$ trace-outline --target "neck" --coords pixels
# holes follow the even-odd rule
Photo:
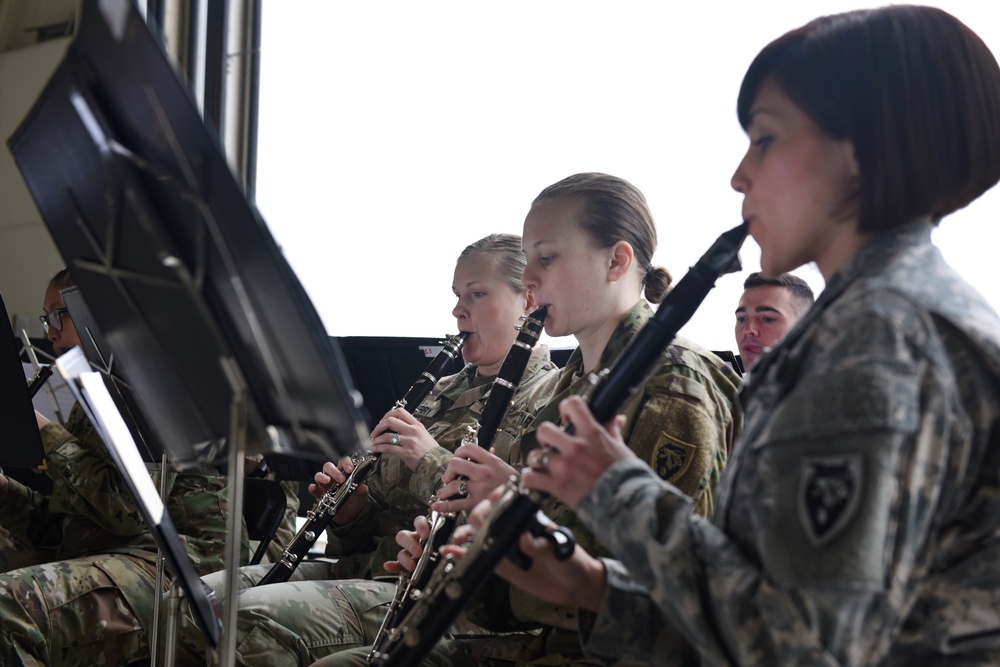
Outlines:
[[[845,227],[841,233],[834,236],[827,245],[821,257],[816,258],[817,267],[822,275],[825,282],[829,282],[831,278],[850,257],[859,249],[866,244],[875,236],[871,233],[859,233],[855,223]]]
[[[638,302],[638,297],[630,302],[623,300],[619,302],[613,312],[600,322],[591,327],[576,334],[576,338],[583,358],[583,373],[591,373],[598,367],[601,356],[623,316],[631,310]]]

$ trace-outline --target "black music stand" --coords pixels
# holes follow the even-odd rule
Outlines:
[[[24,369],[21,363],[18,343],[14,335],[4,303],[0,296],[0,315],[3,319],[0,329],[0,421],[4,429],[3,445],[0,449],[0,467],[36,468],[43,463],[44,452],[32,404],[24,377]]]
[[[352,387],[339,349],[330,341],[312,304],[256,210],[248,202],[190,96],[140,16],[129,0],[84,1],[78,34],[35,105],[8,144],[40,212],[108,342],[126,368],[140,408],[176,464],[216,463],[228,449],[230,525],[226,557],[228,591],[236,591],[244,453],[255,450],[331,461],[356,450],[369,433],[359,395]],[[226,629],[235,626],[234,593],[226,599]],[[271,438],[270,428],[281,429],[288,437]],[[230,656],[228,633],[222,660]]]

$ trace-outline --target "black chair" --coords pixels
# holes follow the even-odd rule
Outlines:
[[[259,564],[267,548],[276,535],[277,530],[284,518],[287,500],[283,487],[276,481],[255,477],[246,477],[244,487],[244,495],[243,512],[249,539],[260,541],[250,561],[251,565]]]

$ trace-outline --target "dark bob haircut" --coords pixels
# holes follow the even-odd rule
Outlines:
[[[738,100],[738,119],[745,130],[749,126],[751,108],[761,84],[769,78],[829,136],[852,141],[860,172],[859,188],[851,202],[857,208],[860,232],[882,232],[928,216],[935,222],[970,203],[1000,180],[1000,68],[990,50],[974,32],[948,13],[931,7],[899,5],[822,17],[773,41],[758,54],[744,77]]]

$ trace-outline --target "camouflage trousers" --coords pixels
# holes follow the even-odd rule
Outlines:
[[[604,661],[584,656],[579,647],[577,633],[549,628],[536,634],[520,633],[486,636],[464,635],[447,637],[440,640],[421,662],[424,667],[525,667],[571,666],[578,667],[606,665]],[[367,658],[370,646],[346,651],[317,660],[311,667],[368,667]]]
[[[331,580],[333,565],[325,562],[305,562],[298,567],[288,582],[258,587],[252,587],[270,570],[270,565],[242,567],[239,573],[239,606],[237,626],[237,664],[248,666],[306,667],[318,659],[361,648],[365,657],[384,619],[396,590],[395,581],[349,580]],[[179,635],[180,643],[179,662],[184,665],[217,665],[218,657],[206,649],[203,637],[186,614]],[[461,618],[451,628],[452,632],[465,636],[491,636],[486,631]],[[223,594],[225,573],[219,572],[202,578],[219,596]]]
[[[242,567],[239,574],[239,606],[237,626],[237,665],[288,666],[308,665],[318,658],[339,651],[372,643],[395,592],[395,583],[364,580],[330,580],[333,565],[323,562],[305,562],[298,567],[289,582],[253,587],[270,569],[270,565]],[[218,657],[207,650],[203,637],[189,615],[185,614],[179,633],[179,662],[186,665],[217,664]],[[202,578],[220,597],[224,594],[225,572],[219,572]]]
[[[124,554],[104,554],[26,567],[0,575],[0,665],[65,666],[120,665],[148,657],[147,629],[152,615],[155,578],[155,560]]]

